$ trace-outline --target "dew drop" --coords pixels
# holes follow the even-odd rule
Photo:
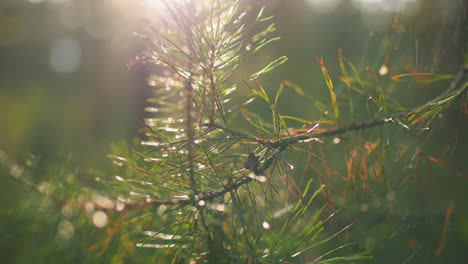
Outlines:
[[[382,65],[379,70],[379,74],[382,75],[382,76],[387,74],[388,72],[388,67],[386,65]]]
[[[120,176],[115,176],[115,179],[119,181],[124,181],[124,178]]]

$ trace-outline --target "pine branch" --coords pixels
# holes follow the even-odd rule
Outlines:
[[[311,133],[310,135],[301,135],[282,139],[275,141],[266,141],[252,136],[242,132],[231,129],[217,123],[207,123],[203,125],[209,128],[219,129],[229,134],[264,145],[269,148],[278,150],[277,152],[264,162],[263,167],[258,169],[254,167],[253,172],[257,175],[261,175],[271,166],[276,156],[284,151],[290,146],[299,142],[318,138],[342,134],[350,131],[367,128],[393,122],[398,119],[411,115],[423,107],[433,104],[436,99],[458,90],[455,97],[451,100],[455,100],[467,93],[468,89],[467,76],[468,78],[468,65],[464,64],[461,69],[447,90],[434,100],[430,101],[423,105],[415,108],[411,111],[394,114],[384,118],[350,123],[350,124],[327,130],[320,132]],[[128,208],[140,207],[147,205],[153,205],[157,206],[164,205],[194,205],[201,201],[210,201],[229,192],[237,189],[243,185],[251,182],[254,178],[247,176],[236,181],[220,190],[212,192],[197,199],[187,199],[175,201],[139,201],[129,205]]]
[[[410,111],[394,114],[384,118],[353,122],[349,124],[320,132],[316,132],[310,135],[303,135],[287,138],[275,143],[273,146],[276,147],[287,145],[288,146],[301,141],[317,138],[342,134],[346,132],[380,125],[388,123],[392,123],[401,118],[407,117],[426,107],[436,106],[439,102],[446,103],[446,100],[438,100],[453,92],[457,91],[454,96],[450,101],[456,100],[468,92],[468,64],[463,64],[456,78],[453,80],[448,89],[439,96],[432,100],[420,106],[414,108]]]
[[[468,64],[467,64],[462,65],[462,66],[454,80],[452,82],[448,89],[443,93],[440,95],[442,96],[446,95],[456,90],[465,85],[462,92],[460,93],[465,93],[467,90],[466,84],[468,80]]]
[[[263,142],[258,139],[252,136],[240,131],[233,130],[222,125],[214,122],[210,123],[206,123],[202,125],[210,128],[220,129],[232,135],[237,136],[241,138],[249,140],[260,143]]]
[[[448,89],[442,93],[439,97],[413,109],[410,111],[394,114],[384,118],[355,122],[335,128],[330,129],[320,132],[316,132],[309,135],[302,134],[302,135],[286,138],[276,141],[264,142],[266,141],[251,136],[242,132],[233,130],[216,123],[208,124],[203,124],[208,127],[220,129],[230,134],[265,145],[274,149],[285,149],[289,146],[302,141],[310,140],[315,138],[324,137],[342,134],[349,131],[363,129],[388,123],[392,123],[396,120],[410,115],[425,107],[432,106],[437,103],[438,99],[449,94],[450,93],[458,90],[455,97],[450,100],[456,100],[468,91],[468,86],[467,82],[468,76],[468,64],[463,64],[457,76],[452,82]]]

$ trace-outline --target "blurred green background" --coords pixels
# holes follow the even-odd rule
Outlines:
[[[145,50],[146,44],[131,33],[144,33],[146,24],[154,13],[141,1],[107,0],[3,0],[0,4],[0,148],[2,159],[47,164],[62,160],[74,170],[86,172],[91,168],[105,169],[112,165],[104,156],[110,152],[109,144],[121,140],[130,141],[138,136],[138,129],[145,115],[143,110],[150,92],[144,79],[152,70],[145,66],[126,67],[128,62]],[[385,65],[389,72],[378,75],[385,89],[395,89],[395,99],[401,107],[411,108],[432,99],[448,87],[451,80],[421,85],[415,81],[393,84],[389,77],[403,73],[426,72],[456,75],[467,53],[468,26],[466,0],[396,0],[390,1],[368,0],[255,0],[245,0],[246,7],[252,9],[265,5],[269,14],[274,15],[278,35],[282,39],[247,62],[238,75],[243,76],[254,72],[277,56],[286,55],[289,61],[263,82],[265,87],[274,93],[282,80],[289,80],[299,85],[305,91],[306,97],[290,93],[283,97],[280,106],[283,113],[311,120],[319,119],[323,114],[313,103],[317,101],[329,102],[329,95],[316,57],[323,57],[339,91],[345,88],[339,81],[338,49],[361,70],[377,73]],[[364,249],[375,250],[375,263],[462,263],[467,259],[468,231],[467,174],[461,176],[428,161],[421,178],[390,194],[381,186],[376,187],[377,197],[365,195],[340,203],[344,209],[335,226],[355,222],[354,232],[349,235]],[[38,219],[28,208],[28,200],[37,198],[3,168],[0,176],[3,183],[0,197],[2,202],[0,226],[0,263],[52,263],[62,258],[78,264],[93,260],[69,256],[80,252],[74,242],[55,249],[57,227],[54,219]],[[401,145],[415,144],[426,153],[451,162],[458,171],[467,172],[467,118],[460,107],[455,107],[438,121],[429,135],[418,137],[397,129],[388,130]],[[326,145],[329,162],[345,173],[342,147]],[[450,229],[445,241],[446,246],[440,255],[435,254],[442,237],[443,224],[450,206],[454,206]],[[44,169],[37,177],[45,179],[58,171]],[[402,180],[401,170],[390,171],[387,177]],[[268,115],[261,103],[252,105],[253,110]],[[44,252],[29,258],[22,255],[42,248]],[[365,98],[357,98],[357,105],[365,105]],[[365,120],[369,116],[364,112],[356,120]],[[36,221],[42,224],[29,228]],[[79,246],[86,249],[90,244],[83,244]]]

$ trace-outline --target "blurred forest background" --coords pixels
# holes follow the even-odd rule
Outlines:
[[[62,169],[50,169],[51,164],[59,164],[78,175],[83,183],[93,184],[95,177],[92,171],[105,171],[113,165],[105,156],[110,153],[110,144],[120,141],[130,142],[140,136],[138,131],[145,116],[146,100],[151,93],[146,81],[149,72],[146,67],[127,67],[128,62],[148,48],[146,43],[134,36],[132,32],[144,32],[144,28],[153,15],[147,5],[158,1],[87,0],[2,0],[0,6],[0,160],[11,160],[37,167],[37,182],[53,177],[64,177]],[[345,82],[340,82],[339,51],[362,72],[375,75],[382,88],[395,90],[394,99],[403,110],[426,103],[448,88],[452,79],[432,82],[410,77],[401,82],[392,81],[391,76],[408,73],[432,73],[455,76],[468,55],[467,45],[468,33],[467,2],[463,0],[270,0],[244,0],[247,9],[257,9],[264,4],[268,15],[272,15],[280,40],[249,59],[237,74],[254,73],[273,58],[284,55],[290,60],[262,80],[264,87],[275,91],[283,79],[295,83],[305,92],[305,96],[289,93],[283,96],[280,106],[284,114],[318,121],[323,115],[323,107],[317,102],[331,102],[317,58],[322,56],[335,83],[337,95],[345,88]],[[373,263],[463,263],[468,257],[468,221],[467,110],[460,104],[451,108],[432,123],[430,132],[418,136],[399,127],[391,128],[393,149],[407,163],[414,158],[414,150],[406,152],[405,147],[412,144],[423,154],[418,162],[426,164],[416,177],[405,178],[416,168],[399,168],[399,159],[381,159],[390,169],[386,173],[387,183],[376,183],[373,195],[367,192],[333,197],[336,207],[343,209],[337,217],[336,226],[354,223],[350,239],[374,255]],[[37,215],[30,208],[32,201],[39,198],[14,177],[15,172],[2,166],[0,198],[0,263],[49,263],[81,254],[91,243],[85,236],[74,242],[64,242],[57,234],[60,215]],[[346,175],[342,144],[329,142],[324,147],[329,164]],[[254,103],[250,108],[261,114],[269,115],[261,103]],[[367,120],[370,116],[364,111],[356,111],[355,120]],[[356,109],[366,108],[366,100],[356,99]],[[372,134],[364,130],[360,136]],[[342,142],[352,138],[344,136]]]

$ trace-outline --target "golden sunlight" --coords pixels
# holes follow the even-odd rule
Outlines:
[[[158,8],[162,6],[163,4],[164,6],[164,1],[162,0],[144,0],[143,3],[146,7],[151,8]]]
[[[142,0],[142,2],[145,7],[154,9],[155,8],[159,8],[163,7],[166,3],[173,3],[182,4],[190,2],[191,0],[152,0]]]
[[[156,13],[160,14],[165,14],[165,12],[167,5],[177,5],[179,6],[188,4],[194,0],[141,0],[137,1],[119,0],[111,0],[113,4],[112,8],[117,10],[126,17],[139,18],[143,17],[152,21],[158,20],[158,16],[154,14]]]

